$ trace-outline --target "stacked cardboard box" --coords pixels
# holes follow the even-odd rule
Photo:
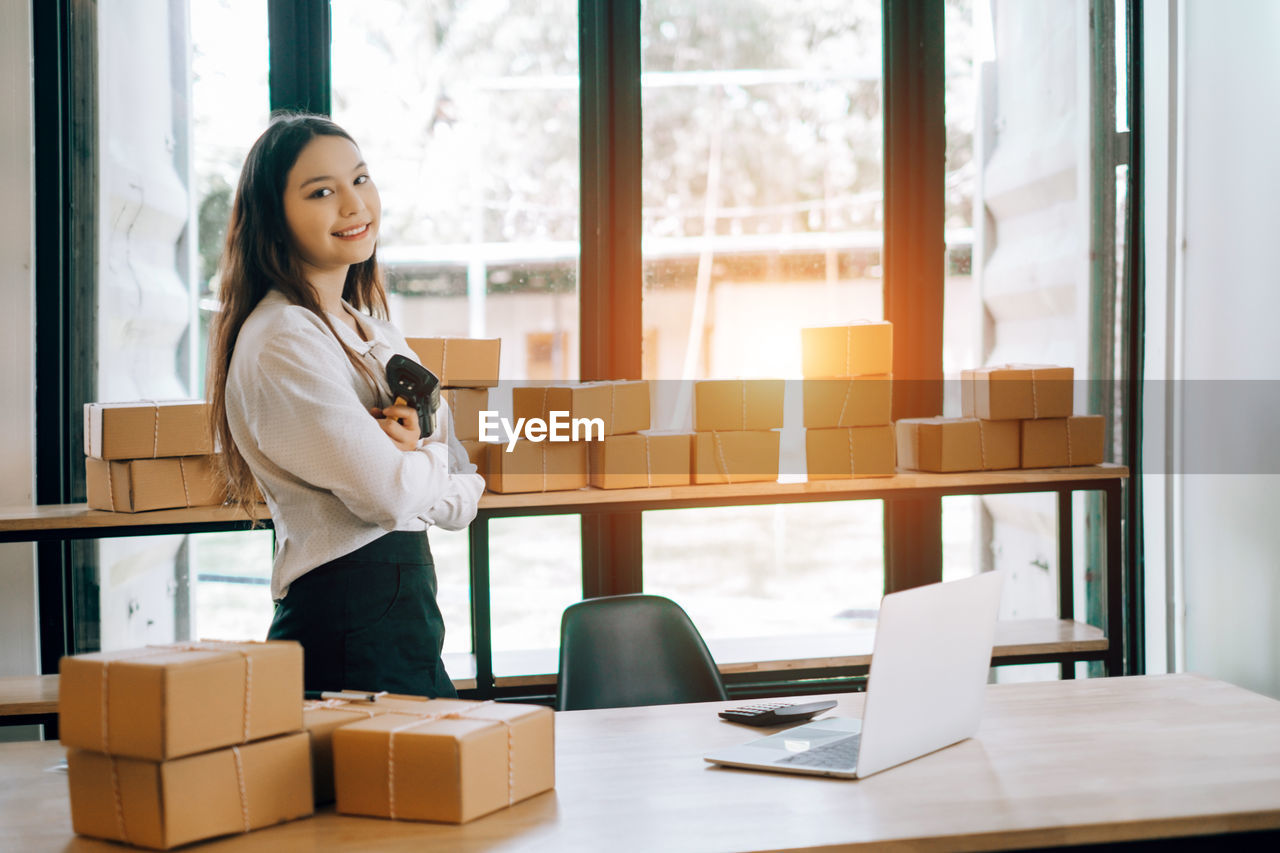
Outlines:
[[[231,643],[205,642],[66,657],[60,664],[59,718],[62,743],[69,748],[67,758],[72,824],[77,833],[161,850],[221,835],[246,832],[313,813],[309,740],[301,724],[302,648],[293,642]]]
[[[868,321],[839,326],[808,328],[801,330],[805,436],[808,479],[815,480],[893,475],[895,471],[895,440],[892,422],[892,324],[886,321]]]
[[[765,482],[777,480],[779,471],[780,428],[783,424],[784,381],[780,380],[705,380],[694,383],[694,429],[692,455],[692,479],[695,484]]]
[[[554,788],[554,718],[547,707],[520,704],[428,699],[404,696],[379,696],[375,702],[339,699],[307,704],[304,720],[311,737],[317,804],[337,799],[337,810],[341,813],[400,819],[463,823]]]
[[[961,371],[961,418],[906,419],[898,422],[899,464],[905,468],[941,472],[1075,466],[1098,464],[1103,460],[1104,424],[1101,416],[1073,414],[1073,368],[1060,366],[1011,364]]]
[[[216,472],[204,401],[138,401],[122,403],[88,403],[84,410],[84,441],[88,502],[92,509],[127,512],[221,504],[226,491]]]
[[[441,338],[408,338],[407,343],[418,357],[419,361],[440,379],[444,397],[453,416],[455,434],[482,476],[485,474],[486,450],[489,444],[480,441],[480,413],[489,408],[489,388],[498,385],[501,339]]]

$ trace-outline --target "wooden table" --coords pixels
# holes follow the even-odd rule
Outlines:
[[[728,702],[557,714],[557,789],[461,827],[343,817],[327,811],[307,819],[208,844],[197,849],[221,851],[512,850],[547,851],[718,851],[880,848],[955,850],[1064,845],[1280,828],[1280,703],[1222,682],[1186,675],[1173,675],[989,686],[985,718],[978,737],[864,780],[850,781],[714,768],[701,761],[703,752],[751,738],[758,732],[718,721],[714,712]],[[54,768],[62,756],[57,743],[0,744],[0,848],[30,851],[117,851],[121,846],[71,836],[65,777]],[[839,714],[860,715],[864,694],[839,694]]]

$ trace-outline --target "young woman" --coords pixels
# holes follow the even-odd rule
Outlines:
[[[434,435],[420,440],[416,410],[392,404],[384,366],[395,352],[414,358],[402,335],[387,320],[387,302],[374,255],[380,218],[380,197],[352,137],[328,119],[307,114],[276,117],[247,155],[231,212],[219,283],[222,307],[211,334],[208,389],[212,430],[221,449],[232,501],[248,509],[259,486],[277,533],[271,591],[277,607],[268,637],[302,642],[307,690],[382,690],[435,697],[456,695],[440,657],[445,628],[435,598],[436,580],[426,532],[431,525],[460,530],[472,521],[484,484],[453,435],[450,415],[442,402]]]

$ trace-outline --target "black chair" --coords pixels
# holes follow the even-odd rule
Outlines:
[[[683,609],[666,597],[638,594],[588,599],[569,606],[562,616],[557,710],[575,710],[722,700],[728,699],[718,669],[702,638]]]

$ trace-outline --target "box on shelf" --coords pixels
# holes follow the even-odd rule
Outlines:
[[[214,451],[209,429],[207,405],[198,399],[177,401],[142,401],[111,403],[89,403],[84,405],[84,451],[86,456],[107,460],[208,455]]]
[[[106,461],[86,456],[87,501],[90,508],[118,512],[135,512],[174,508],[221,505],[225,495],[225,487],[215,469],[212,456],[191,456],[171,458]]]
[[[603,423],[603,435],[627,434],[650,428],[650,389],[648,381],[601,381],[595,382],[534,386],[517,386],[512,389],[513,414],[515,418],[537,418],[547,421],[552,411],[567,412],[568,419],[587,418],[599,418]]]
[[[857,477],[892,476],[895,472],[894,427],[890,424],[874,426],[843,428],[805,429],[807,475],[809,480],[845,479]]]
[[[748,431],[732,430],[720,432],[698,432],[694,434],[692,453],[693,483],[698,484],[728,484],[777,481],[779,469],[780,433],[775,430],[754,430]]]
[[[771,430],[783,427],[783,408],[785,385],[783,380],[763,379],[749,380],[706,380],[694,382],[694,430],[698,432],[743,431]]]
[[[302,729],[302,646],[292,641],[244,642],[201,642],[63,657],[60,663],[59,704],[60,739],[64,745],[114,755],[160,761],[269,737]]]
[[[166,849],[204,839],[248,831],[311,815],[314,811],[308,739],[303,731],[163,762],[111,756],[87,750],[70,749],[66,757],[73,831],[80,834],[155,849]]]
[[[486,476],[487,466],[487,452],[488,448],[496,445],[492,442],[484,442],[476,440],[461,440],[460,443],[466,451],[469,459],[472,463],[477,466],[477,473],[482,476]]]
[[[1077,415],[1066,418],[1027,420],[1021,422],[1021,468],[1043,468],[1101,464],[1104,458],[1105,430],[1104,418],[1098,415]]]
[[[471,441],[478,440],[480,436],[480,428],[479,423],[480,413],[488,408],[489,392],[487,388],[459,388],[445,390],[443,393],[453,417],[454,435],[461,441]]]
[[[987,421],[974,418],[936,418],[904,419],[897,421],[898,464],[904,468],[932,472],[952,472],[1007,469],[1020,467],[1020,430],[1018,421]]]
[[[463,823],[554,788],[554,715],[546,706],[452,700],[424,701],[420,715],[390,713],[344,726],[334,731],[333,744],[337,808],[340,813],[399,819]]]
[[[802,381],[803,401],[803,424],[805,428],[857,427],[889,424],[892,420],[892,377],[887,375],[840,379],[807,379]]]
[[[587,442],[553,442],[546,440],[540,442],[518,439],[509,453],[507,443],[487,445],[484,476],[488,490],[499,493],[540,492],[580,489],[587,485]]]
[[[501,339],[453,338],[407,338],[406,341],[422,363],[440,379],[442,388],[484,388],[497,386],[498,380]]]
[[[589,442],[589,482],[592,487],[605,489],[655,487],[666,487],[691,484],[691,433],[671,431],[646,431],[634,434],[606,436],[604,440]]]
[[[986,420],[1013,420],[1066,417],[1072,414],[1073,398],[1073,368],[1043,365],[1010,364],[961,371],[961,413],[963,417],[974,417]]]
[[[860,321],[844,325],[805,328],[801,330],[802,360],[802,375],[806,378],[846,378],[863,375],[892,374],[892,324],[887,321]]]

